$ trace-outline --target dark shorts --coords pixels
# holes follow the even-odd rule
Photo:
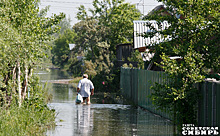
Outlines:
[[[83,97],[83,100],[87,100],[85,99],[89,97]]]

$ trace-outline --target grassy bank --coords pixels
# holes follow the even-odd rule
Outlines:
[[[37,82],[33,85],[31,86],[34,87],[30,90],[29,97],[24,100],[23,101],[21,106],[19,108],[17,101],[17,97],[16,95],[12,95],[12,101],[10,105],[10,106],[3,104],[4,100],[2,99],[5,97],[2,97],[1,102],[0,111],[0,136],[40,136],[44,135],[48,128],[51,127],[55,126],[55,111],[50,109],[47,105],[47,103],[49,100],[51,96],[47,93],[47,89],[45,86],[44,88],[38,84],[36,84],[40,82]],[[3,92],[0,93],[3,94]]]
[[[47,108],[38,107],[37,105],[29,106],[21,106],[19,109],[19,107],[15,105],[11,105],[8,109],[5,109],[3,106],[0,110],[1,110],[0,115],[0,135],[5,136],[10,136],[14,135],[19,136],[24,136],[41,135],[45,132],[47,128],[54,125],[55,115],[54,116],[55,113]]]

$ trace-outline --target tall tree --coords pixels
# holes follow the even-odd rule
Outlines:
[[[181,124],[196,124],[196,114],[195,105],[199,97],[199,94],[197,88],[195,88],[195,84],[203,81],[206,75],[210,73],[210,72],[215,73],[219,72],[220,68],[220,44],[219,40],[220,36],[219,31],[219,19],[220,15],[219,11],[220,5],[220,1],[216,0],[190,0],[186,1],[182,0],[177,1],[169,0],[158,0],[165,4],[166,10],[170,15],[165,15],[159,14],[164,11],[157,11],[146,19],[150,20],[157,20],[160,27],[162,27],[161,22],[166,21],[171,25],[164,30],[158,29],[154,29],[154,32],[146,34],[146,38],[151,35],[159,33],[170,38],[164,39],[163,43],[156,44],[152,47],[160,58],[162,58],[162,62],[158,64],[161,68],[163,68],[170,78],[171,81],[167,85],[167,82],[163,84],[157,84],[152,88],[156,91],[152,96],[154,102],[159,108],[164,109],[166,108],[177,114],[178,119],[177,123],[181,132]],[[168,58],[171,56],[179,56],[182,60],[175,60]]]
[[[18,102],[20,106],[22,101],[26,96],[28,87],[32,88],[29,83],[32,75],[32,71],[39,61],[46,56],[45,50],[49,48],[47,42],[51,39],[51,35],[57,30],[56,24],[65,16],[63,14],[57,15],[52,16],[54,17],[48,18],[39,15],[38,0],[16,0],[18,1],[10,0],[7,1],[2,1],[0,5],[1,9],[0,17],[1,19],[1,24],[4,31],[2,31],[1,40],[2,42],[0,51],[1,53],[1,69],[5,70],[0,72],[1,76],[1,90],[6,93],[10,97],[6,97],[11,99],[12,93],[18,95]]]
[[[75,39],[76,46],[75,51],[76,52],[80,53],[79,54],[84,56],[88,58],[86,59],[92,59],[90,60],[95,61],[97,55],[98,57],[99,51],[98,43],[100,42],[104,42],[107,36],[106,31],[108,31],[108,28],[99,24],[97,20],[92,18],[88,18],[74,25],[73,28],[75,31],[77,35],[77,36]]]
[[[80,6],[77,16],[79,20],[86,20],[86,18],[93,18],[97,20],[99,24],[100,25],[107,28],[105,32],[106,34],[103,41],[107,41],[110,46],[110,50],[115,51],[116,48],[115,48],[117,44],[133,42],[133,20],[137,20],[140,19],[141,14],[135,7],[135,5],[132,5],[128,3],[124,3],[124,0],[105,0],[101,1],[97,0],[93,0],[93,9],[89,9],[89,12],[93,15],[89,17],[89,13],[87,13],[84,6]]]
[[[140,18],[141,14],[135,7],[135,6],[128,3],[124,3],[124,0],[93,0],[93,8],[87,12],[84,6],[81,5],[77,14],[77,18],[81,21],[73,27],[73,28],[77,34],[76,43],[77,49],[81,49],[78,51],[82,52],[85,57],[85,63],[84,67],[86,72],[93,76],[95,86],[101,91],[109,91],[111,90],[118,91],[119,85],[119,76],[118,72],[114,67],[113,63],[115,59],[116,51],[116,45],[123,43],[133,43],[133,20],[136,20]],[[102,82],[107,84],[104,85],[103,86]]]

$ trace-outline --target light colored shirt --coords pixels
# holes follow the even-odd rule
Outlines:
[[[84,79],[80,80],[77,87],[80,89],[80,93],[82,97],[89,97],[91,93],[91,90],[94,89],[93,83],[88,79],[86,78],[82,78]]]

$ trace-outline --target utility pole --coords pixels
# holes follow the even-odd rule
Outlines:
[[[136,5],[137,9],[138,9],[139,4],[141,6],[142,5],[143,6],[143,10],[142,13],[144,17],[144,7],[145,9],[144,4],[144,0],[140,0]],[[140,2],[142,1],[142,3]]]
[[[144,0],[143,1],[143,17],[144,15]]]

